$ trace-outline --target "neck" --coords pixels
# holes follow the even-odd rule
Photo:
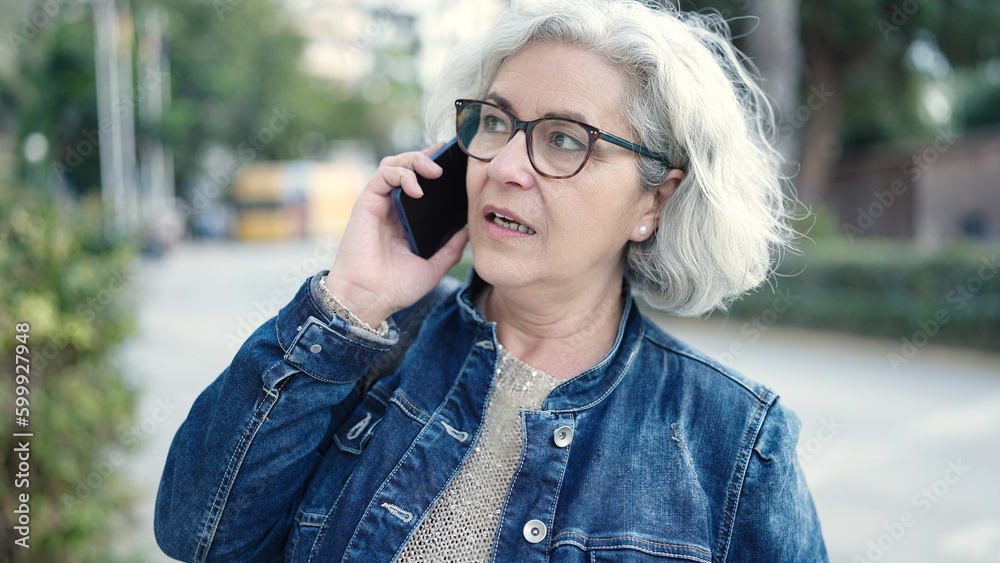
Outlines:
[[[533,367],[560,379],[570,379],[599,363],[613,347],[623,310],[621,271],[599,283],[589,280],[554,288],[525,287],[521,288],[495,287],[487,303],[486,314],[488,319],[497,323],[498,340],[511,354]]]

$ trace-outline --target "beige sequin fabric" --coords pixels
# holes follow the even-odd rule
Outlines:
[[[499,351],[499,371],[488,406],[484,426],[472,452],[459,472],[405,547],[398,562],[482,562],[490,559],[494,537],[498,527],[501,507],[521,454],[521,432],[520,409],[539,410],[546,396],[560,381],[523,363],[501,347]]]

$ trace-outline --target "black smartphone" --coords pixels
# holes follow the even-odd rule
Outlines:
[[[399,186],[393,189],[393,202],[412,252],[424,258],[430,258],[457,232],[467,224],[468,202],[466,187],[466,174],[468,158],[454,138],[433,155],[432,159],[444,169],[442,175],[435,179],[427,179],[417,175],[418,182],[425,194],[419,199],[410,197]]]

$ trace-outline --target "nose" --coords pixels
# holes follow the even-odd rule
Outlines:
[[[501,184],[528,189],[534,185],[535,179],[534,171],[528,156],[525,131],[517,131],[504,147],[489,163],[488,174],[491,179]]]

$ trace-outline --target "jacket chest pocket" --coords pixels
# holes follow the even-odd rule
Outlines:
[[[554,537],[554,546],[550,563],[644,563],[689,562],[711,563],[712,555],[707,549],[693,545],[686,545],[682,542],[662,541],[654,541],[649,538],[642,538],[626,534],[614,534],[601,537],[589,537],[577,532],[564,532]]]
[[[389,396],[385,390],[377,385],[372,388],[352,414],[347,418],[337,430],[334,436],[334,442],[341,451],[360,456],[371,437],[375,428],[381,420],[386,411]]]
[[[286,546],[285,559],[286,563],[305,563],[310,561],[312,549],[319,533],[326,520],[326,515],[320,514],[305,513],[301,508],[296,516],[289,540]]]
[[[681,558],[668,555],[646,553],[638,550],[628,548],[612,549],[597,549],[585,550],[575,547],[563,546],[555,549],[549,561],[553,563],[658,563],[702,561],[709,562],[710,556],[703,559],[692,559],[685,557]]]

